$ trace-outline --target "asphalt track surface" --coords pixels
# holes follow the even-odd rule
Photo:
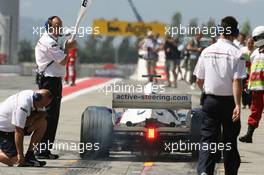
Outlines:
[[[27,175],[36,174],[40,175],[45,174],[58,175],[65,174],[69,175],[80,174],[121,175],[192,175],[196,174],[196,162],[192,162],[189,153],[182,153],[168,156],[164,156],[156,161],[152,162],[140,159],[128,152],[119,152],[111,154],[109,158],[102,160],[81,160],[79,156],[78,149],[61,149],[53,151],[60,155],[60,160],[47,160],[47,166],[40,168],[26,168],[8,167],[2,164],[0,166],[0,174],[6,175],[17,174]],[[87,106],[106,106],[111,107],[112,94],[110,93],[106,94],[105,89],[108,85],[108,83],[137,84],[140,82],[125,80],[94,79],[84,79],[78,83],[82,83],[73,88],[69,87],[64,89],[64,93],[65,97],[63,99],[59,124],[57,134],[57,138],[56,143],[71,144],[78,144],[80,139],[80,128],[81,114]],[[10,95],[24,89],[36,89],[34,82],[34,78],[30,77],[8,76],[0,76],[0,101],[1,101]],[[254,170],[250,167],[256,158],[260,162],[263,158],[263,150],[251,149],[250,145],[242,145],[242,166],[247,168],[242,169],[240,174],[252,174],[248,172],[256,172],[253,174],[262,174],[261,166],[253,166]],[[165,89],[167,93],[177,93],[181,94],[186,93],[191,93],[193,96],[193,106],[198,107],[199,97],[200,93],[198,89],[194,91],[189,90],[189,86],[184,82],[180,82],[178,89],[172,88]],[[218,172],[217,174],[223,174],[222,164],[218,164],[216,168]],[[27,147],[29,140],[27,137],[25,140],[25,147]],[[259,144],[263,146],[263,141],[259,141]],[[248,154],[250,159],[244,160]],[[263,136],[263,135],[258,135],[258,137]]]

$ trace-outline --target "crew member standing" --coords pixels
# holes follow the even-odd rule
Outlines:
[[[248,119],[248,129],[247,134],[239,138],[240,142],[252,143],[252,139],[253,133],[256,128],[258,128],[259,124],[262,114],[264,106],[264,26],[260,26],[253,30],[253,39],[257,48],[252,54],[251,57],[251,64],[252,62],[249,81],[248,88],[252,93],[252,103],[250,108],[251,112],[251,113]]]
[[[59,156],[51,153],[50,151],[53,147],[48,147],[48,143],[54,143],[58,122],[59,118],[60,108],[62,93],[62,78],[65,73],[65,66],[68,60],[68,54],[70,49],[76,48],[76,41],[67,41],[65,44],[65,49],[63,50],[59,47],[58,43],[58,39],[62,32],[62,20],[56,16],[51,16],[45,24],[46,31],[39,40],[36,46],[35,51],[36,62],[38,66],[38,82],[39,88],[44,89],[48,89],[52,94],[54,98],[53,99],[47,110],[47,129],[43,138],[42,141],[46,145],[47,149],[42,152],[37,152],[36,155],[39,159],[57,159]]]
[[[67,63],[66,66],[66,73],[64,79],[65,83],[68,84],[70,80],[70,86],[75,86],[76,76],[76,68],[77,52],[77,48],[73,48],[75,49],[70,50],[69,54],[69,58]]]
[[[218,41],[214,44],[208,47],[202,52],[194,72],[197,78],[197,83],[200,89],[201,89],[205,92],[205,96],[202,110],[204,113],[201,129],[201,136],[202,136],[200,144],[207,145],[218,143],[221,132],[221,125],[223,129],[222,136],[223,143],[226,147],[224,149],[224,159],[225,175],[237,175],[240,164],[240,156],[237,147],[237,137],[240,131],[241,91],[242,93],[242,79],[245,75],[245,63],[242,56],[242,53],[238,47],[233,44],[233,41],[239,33],[238,24],[235,18],[229,16],[222,19],[221,25],[225,30]],[[213,152],[209,149],[201,149],[200,152],[197,170],[199,175],[213,175],[216,161],[218,156],[217,152]],[[226,146],[228,143],[231,149]]]

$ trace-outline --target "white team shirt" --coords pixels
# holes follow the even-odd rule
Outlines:
[[[142,56],[144,58],[148,58],[148,48],[154,49],[154,43],[152,39],[150,38],[145,38],[143,41],[143,43],[138,52],[138,54]]]
[[[33,103],[33,97],[34,91],[30,90],[25,90],[11,96],[1,103],[0,104],[0,131],[7,132],[14,132],[15,130],[15,126],[22,128],[24,128],[28,116],[30,116],[31,112],[34,108]]]
[[[242,53],[238,47],[230,41],[225,39],[219,39],[216,43],[210,46],[203,50],[194,71],[194,75],[199,79],[204,79],[204,90],[206,94],[209,94],[221,96],[233,96],[232,83],[233,79],[240,79],[246,77],[245,62],[242,57]]]
[[[39,40],[35,48],[35,52],[36,62],[38,66],[39,71],[43,71],[46,67],[45,74],[44,74],[47,78],[47,76],[52,77],[63,77],[65,73],[65,68],[64,66],[59,64],[66,56],[66,55],[63,50],[61,50],[56,40],[58,40],[57,39],[45,32]],[[46,69],[47,65],[53,60],[54,60],[54,63],[47,68]]]

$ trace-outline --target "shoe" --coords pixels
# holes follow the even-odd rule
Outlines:
[[[167,82],[168,83],[164,86],[168,87],[171,87],[171,82]]]
[[[192,90],[195,90],[195,85],[194,84],[190,86],[191,91]]]
[[[26,156],[25,157],[25,165],[23,166],[30,167],[42,167],[46,165],[46,161],[41,161],[37,160],[34,154],[34,152],[27,152]]]
[[[239,138],[239,141],[247,143],[253,143],[252,138],[255,128],[254,126],[249,125],[248,128],[246,135],[243,136]]]
[[[47,151],[40,153],[36,153],[36,157],[39,159],[49,159],[54,160],[59,158],[59,155],[55,154],[53,154],[49,151]]]
[[[174,82],[174,87],[177,88],[178,86],[177,85],[177,81]]]
[[[240,136],[239,141],[246,143],[253,143],[252,137],[248,136],[249,135],[245,135],[241,137]]]

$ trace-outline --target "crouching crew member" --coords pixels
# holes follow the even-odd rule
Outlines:
[[[42,167],[47,163],[44,161],[38,161],[35,157],[34,153],[34,149],[40,142],[45,132],[47,124],[46,119],[46,112],[42,110],[45,107],[51,102],[52,98],[51,93],[47,90],[40,90],[34,91],[30,90],[26,90],[18,93],[9,97],[5,101],[0,104],[0,162],[12,167],[15,164],[19,166],[29,166]],[[29,146],[27,152],[24,157],[24,149],[23,145],[24,135],[30,135],[32,134]]]

